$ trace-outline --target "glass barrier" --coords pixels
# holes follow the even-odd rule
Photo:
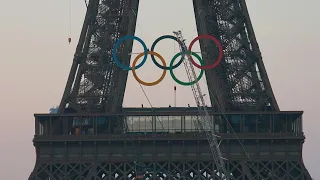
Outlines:
[[[54,116],[49,114],[45,116],[36,116],[36,135],[89,135],[112,134],[117,134],[152,133],[173,133],[194,132],[199,131],[199,123],[200,117],[195,115],[189,116],[106,116]],[[214,129],[216,133],[230,133],[234,132],[239,133],[278,133],[293,132],[298,133],[302,132],[302,119],[301,114],[228,114],[224,115],[210,115],[210,125],[202,128],[206,130]]]

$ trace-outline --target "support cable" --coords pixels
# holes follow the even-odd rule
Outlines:
[[[164,173],[167,175],[174,175],[169,172],[163,169],[157,169],[147,168],[143,163],[139,161],[139,157],[136,146],[135,145],[133,137],[131,135],[131,139],[130,139],[132,143],[133,156],[134,170],[135,168],[136,178],[137,178],[144,173],[145,176],[149,176],[147,175],[148,174],[152,173],[157,174],[157,172],[160,173]],[[149,98],[141,84],[139,82],[139,85],[150,106],[153,111],[154,109],[154,108]],[[163,132],[167,132],[166,131],[162,122],[159,118],[160,117],[156,116],[156,119],[160,124],[162,128]],[[126,132],[129,132],[128,122],[124,122],[125,126]],[[125,147],[129,149],[128,143],[124,140]],[[137,14],[132,8],[132,12],[137,16]],[[138,28],[141,29],[140,25],[137,23]],[[141,34],[140,36],[142,37],[142,31],[139,33]],[[153,124],[152,120],[149,119],[151,123],[152,124]],[[141,172],[137,172],[140,170]],[[137,174],[137,173],[141,173],[141,174]],[[147,174],[145,173],[147,172]],[[139,170],[138,169],[139,167]]]
[[[72,15],[71,10],[71,0],[69,0],[69,27],[68,32],[69,30],[68,35],[68,41],[70,45],[72,38],[71,40],[72,28],[71,30],[72,26],[72,17],[71,13]]]

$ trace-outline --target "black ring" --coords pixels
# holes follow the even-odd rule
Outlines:
[[[152,50],[154,53],[154,49],[157,43],[162,40],[165,39],[172,39],[178,42],[180,46],[183,46],[183,43],[178,39],[177,38],[177,37],[170,35],[165,35],[160,37],[155,40],[151,47],[151,52]],[[151,55],[152,60],[156,66],[164,70],[170,70],[170,67],[165,67],[159,64],[156,60],[154,56],[155,55]],[[180,60],[176,65],[172,66],[172,69],[174,69],[180,66],[184,59],[185,54],[184,52]]]

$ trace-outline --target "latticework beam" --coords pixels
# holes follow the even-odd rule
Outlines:
[[[221,40],[224,51],[224,56],[223,60],[218,67],[211,70],[206,71],[206,77],[212,105],[216,107],[218,102],[224,110],[231,111],[242,111],[265,110],[266,106],[270,105],[270,109],[278,111],[279,109],[275,98],[264,66],[262,60],[260,51],[255,38],[253,30],[244,0],[223,0],[219,1],[213,0],[193,0],[194,9],[198,31],[199,34],[207,34],[212,35]],[[211,64],[218,56],[218,49],[214,43],[210,41],[200,40],[201,49],[203,53],[202,56],[206,64]]]
[[[34,173],[30,176],[29,180],[54,180],[52,179],[59,180],[61,179],[66,180],[89,180],[96,178],[95,180],[117,180],[121,179],[126,180],[134,180],[136,175],[134,167],[132,163],[127,163],[76,163],[58,164],[60,163],[52,164],[38,164],[35,168]],[[269,180],[312,180],[304,167],[303,163],[295,161],[255,161],[254,163],[243,161],[242,162],[236,161],[232,161],[227,164],[227,168],[234,180],[262,180],[260,179]],[[216,173],[214,162],[155,162],[153,163],[146,163],[145,165],[148,170],[144,178],[151,180],[162,180],[166,179],[179,180],[188,180],[201,179],[220,180]]]
[[[139,0],[90,0],[88,7],[86,16],[80,38],[71,69],[63,97],[59,107],[59,113],[66,113],[65,109],[67,105],[70,110],[74,112],[89,112],[93,113],[113,112],[121,109],[127,79],[128,71],[120,70],[111,59],[113,46],[118,39],[126,35],[134,35]],[[130,59],[130,54],[133,42],[132,40],[128,40],[117,49],[117,56],[123,65],[129,65]]]

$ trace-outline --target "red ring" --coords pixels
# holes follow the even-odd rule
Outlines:
[[[221,44],[219,40],[212,36],[208,35],[203,35],[196,37],[190,44],[188,49],[190,53],[195,42],[200,39],[204,39],[205,38],[210,39],[216,43],[218,47],[219,51],[219,55],[217,59],[213,64],[204,66],[199,65],[195,62],[191,56],[189,56],[191,61],[193,65],[200,69],[205,70],[211,69],[215,67],[221,62],[223,55],[223,49]]]

